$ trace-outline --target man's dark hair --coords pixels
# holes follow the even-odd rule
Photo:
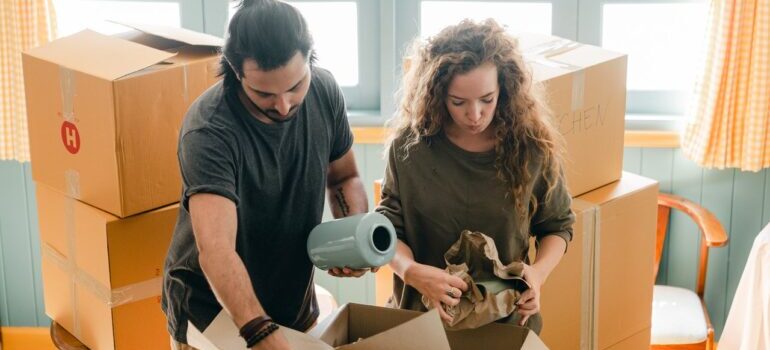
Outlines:
[[[239,86],[238,76],[243,77],[243,63],[245,59],[254,59],[261,70],[267,71],[282,67],[298,52],[310,60],[311,65],[315,60],[315,55],[313,51],[313,40],[305,19],[296,8],[286,3],[275,0],[242,0],[236,12],[229,23],[227,36],[220,65],[220,71],[219,75],[223,77],[225,89],[229,89]]]

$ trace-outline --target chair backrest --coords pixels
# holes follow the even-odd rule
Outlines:
[[[660,262],[667,231],[671,208],[678,210],[688,215],[697,225],[701,233],[701,239],[696,289],[696,293],[702,298],[704,293],[705,286],[706,272],[708,265],[708,255],[710,247],[721,247],[727,245],[728,239],[727,235],[723,227],[716,217],[709,211],[701,206],[682,197],[664,193],[659,193],[658,200],[658,213],[657,234],[654,271],[657,277]]]
[[[52,341],[57,349],[64,350],[89,350],[89,348],[84,345],[76,338],[68,332],[60,325],[54,321],[51,324],[50,329],[50,333]]]

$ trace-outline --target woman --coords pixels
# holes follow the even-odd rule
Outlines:
[[[550,117],[525,66],[516,40],[492,19],[481,23],[468,21],[446,28],[412,52],[412,67],[404,78],[394,136],[388,146],[388,160],[381,202],[376,210],[387,216],[396,227],[399,240],[396,255],[390,264],[396,274],[392,304],[403,309],[426,310],[421,299],[424,295],[448,323],[453,319],[441,306],[458,304],[460,295],[469,288],[462,280],[445,272],[444,252],[460,237],[461,230],[479,231],[493,238],[503,264],[519,261],[525,263],[523,277],[532,286],[519,298],[517,311],[505,321],[518,323],[539,332],[540,288],[563,255],[572,236],[573,215],[563,177],[560,136],[550,123]],[[530,234],[538,241],[537,257],[530,266],[528,256]]]

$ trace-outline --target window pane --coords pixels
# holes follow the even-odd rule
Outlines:
[[[296,2],[286,1],[298,9],[305,18],[315,41],[315,48],[318,59],[318,65],[331,71],[340,86],[358,86],[358,72],[359,68],[358,55],[358,39],[357,6],[355,2]],[[238,2],[231,2],[229,13],[229,19],[235,13]]]
[[[501,24],[507,26],[510,32],[529,32],[551,34],[552,10],[552,5],[548,3],[502,2],[466,1],[423,1],[421,5],[421,37],[428,37],[436,34],[442,29],[450,25],[457,24],[463,19],[483,20],[489,18],[493,18]]]
[[[605,4],[603,9],[602,46],[608,49],[628,54],[628,90],[692,90],[702,51],[702,44],[705,37],[705,23],[708,7],[702,3],[660,3],[658,4]]]
[[[128,31],[127,27],[108,22],[108,20],[145,24],[163,25],[174,27],[181,27],[179,2],[117,1],[91,0],[54,0],[57,18],[58,36],[60,37],[69,35],[87,28],[106,34],[113,34]]]

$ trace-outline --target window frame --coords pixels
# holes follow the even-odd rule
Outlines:
[[[379,67],[380,49],[379,44],[380,18],[376,1],[366,0],[288,0],[292,2],[349,2],[356,3],[357,12],[358,48],[358,84],[354,86],[341,86],[347,105],[349,111],[360,111],[359,113],[371,113],[380,109],[380,82]],[[236,1],[210,0],[202,0],[203,4],[203,10],[204,32],[224,38],[228,19],[230,4]]]
[[[351,124],[364,126],[369,125],[381,126],[396,110],[396,95],[402,73],[401,69],[403,56],[412,40],[420,34],[421,2],[426,0],[290,0],[300,2],[353,2],[357,3],[358,27],[359,84],[353,87],[342,87],[348,107]],[[654,4],[677,3],[703,3],[707,0],[484,0],[485,2],[532,3],[550,3],[552,7],[552,31],[553,35],[601,47],[604,4]],[[676,90],[628,90],[626,114],[627,129],[658,130],[678,130],[681,126],[690,91]],[[173,2],[179,4],[181,25],[185,28],[223,37],[231,0],[90,0],[103,1]],[[442,0],[449,2],[466,0]]]
[[[204,25],[203,16],[204,12],[203,3],[204,0],[86,0],[92,2],[132,2],[165,3],[177,3],[179,6],[179,14],[181,27],[198,31],[204,31]],[[63,2],[67,0],[59,0]]]

